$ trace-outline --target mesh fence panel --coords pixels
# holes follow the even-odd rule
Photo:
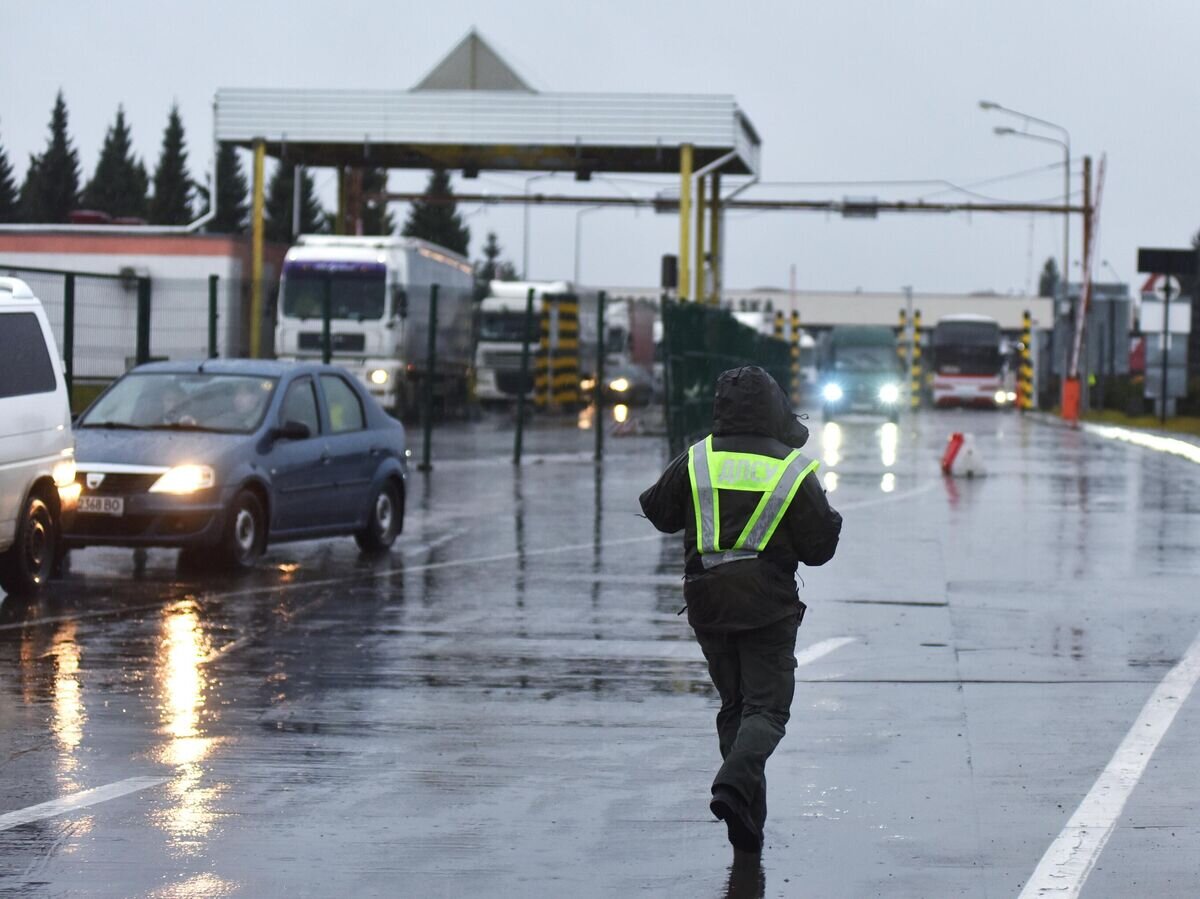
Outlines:
[[[699,304],[664,301],[663,307],[667,437],[673,454],[680,452],[693,440],[698,439],[710,430],[713,396],[717,377],[725,370],[752,363],[764,368],[786,392],[790,379],[790,349],[787,342],[762,334],[750,327],[739,323],[730,311]]]

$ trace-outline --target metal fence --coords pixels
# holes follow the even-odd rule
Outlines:
[[[739,323],[730,311],[705,305],[664,300],[662,305],[665,414],[668,439],[672,454],[681,452],[691,440],[698,439],[710,429],[715,382],[722,371],[748,364],[758,365],[767,370],[786,393],[791,379],[791,354],[787,341],[761,334],[755,329]]]
[[[42,303],[62,355],[75,409],[87,402],[97,389],[139,363],[159,359],[194,359],[249,356],[249,281],[210,277],[180,279],[38,268],[7,265],[0,259],[0,275],[16,277],[26,282]],[[268,307],[263,329],[267,351],[273,345],[275,284],[263,285]]]

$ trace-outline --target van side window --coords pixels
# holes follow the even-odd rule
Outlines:
[[[55,372],[37,316],[30,312],[15,313],[0,313],[0,398],[54,392],[56,388]]]
[[[329,414],[331,430],[334,434],[365,429],[365,417],[361,401],[354,389],[339,376],[322,374],[320,378]]]
[[[305,377],[292,383],[289,387],[282,405],[280,416],[281,424],[293,421],[307,425],[312,436],[320,434],[320,424],[316,397],[315,386],[310,378]]]

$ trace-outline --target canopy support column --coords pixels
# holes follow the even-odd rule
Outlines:
[[[261,354],[263,307],[264,200],[265,142],[261,139],[254,141],[253,154],[251,275],[250,345],[249,352],[250,358],[259,358]]]
[[[691,239],[690,230],[691,208],[691,185],[693,166],[693,145],[684,143],[680,148],[680,204],[679,208],[680,226],[678,286],[679,301],[686,301],[691,287]]]

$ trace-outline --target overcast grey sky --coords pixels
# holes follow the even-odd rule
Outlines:
[[[1138,245],[1183,246],[1200,226],[1200,93],[1195,64],[1200,3],[1103,0],[748,2],[609,0],[602,2],[441,0],[437,3],[112,0],[108,2],[4,2],[5,48],[0,54],[0,141],[21,177],[30,153],[43,149],[54,93],[63,88],[86,178],[118,103],[124,103],[139,151],[152,168],[170,104],[177,99],[186,121],[194,176],[211,167],[211,102],[217,86],[410,87],[473,26],[538,90],[732,93],[762,135],[765,182],[944,178],[960,184],[1052,164],[1062,155],[1054,146],[993,135],[994,125],[1019,123],[980,111],[976,101],[985,97],[1067,126],[1076,156],[1109,154],[1099,252],[1124,279],[1134,281]],[[801,289],[891,289],[1023,291],[1047,256],[1061,253],[1061,218],[1020,215],[895,216],[856,222],[812,213],[729,214],[727,286],[786,285],[792,263]],[[584,216],[582,281],[647,286],[657,280],[659,255],[676,247],[676,218],[611,209]],[[537,278],[572,277],[575,211],[534,209],[530,273]],[[466,207],[475,255],[487,230],[496,230],[508,256],[521,259],[520,210]],[[1060,168],[977,189],[1005,199],[1056,200],[1063,189]],[[864,187],[763,187],[756,196],[829,197],[868,195],[909,198],[931,193],[932,187]],[[462,189],[520,187],[520,175],[486,175]],[[423,175],[393,173],[393,189],[418,188]],[[332,202],[329,173],[318,174],[327,202]],[[1073,259],[1081,246],[1077,222],[1072,233]],[[588,191],[614,189],[594,181]]]

